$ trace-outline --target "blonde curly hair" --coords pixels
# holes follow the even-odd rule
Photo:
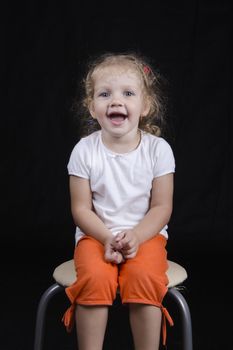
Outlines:
[[[87,72],[85,78],[81,81],[83,94],[79,94],[79,98],[74,99],[73,110],[79,118],[79,123],[82,129],[84,135],[88,135],[95,131],[100,129],[98,122],[90,116],[89,107],[91,102],[92,102],[94,94],[94,84],[93,75],[96,70],[109,66],[116,65],[124,67],[127,66],[133,69],[138,73],[142,80],[144,93],[149,102],[150,108],[147,116],[139,119],[139,128],[144,131],[155,135],[160,136],[163,131],[163,127],[165,124],[165,99],[162,95],[162,82],[163,78],[157,71],[153,70],[152,66],[147,58],[135,53],[106,53],[101,55],[87,64]]]

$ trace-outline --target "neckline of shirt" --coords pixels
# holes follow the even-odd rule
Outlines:
[[[140,140],[136,148],[128,152],[124,153],[118,153],[111,150],[104,144],[102,138],[101,134],[101,130],[100,129],[99,136],[100,143],[102,147],[109,156],[114,158],[117,157],[125,157],[134,153],[138,151],[141,146],[143,137],[144,134],[142,130],[139,129],[140,133]]]

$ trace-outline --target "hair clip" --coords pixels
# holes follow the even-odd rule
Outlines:
[[[146,66],[143,67],[143,70],[146,75],[150,73],[151,72],[151,68],[150,67],[146,65]]]

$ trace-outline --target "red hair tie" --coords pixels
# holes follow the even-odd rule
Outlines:
[[[143,67],[143,70],[146,75],[150,73],[151,71],[150,67],[146,65],[146,66]]]

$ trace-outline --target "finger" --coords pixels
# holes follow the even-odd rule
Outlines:
[[[136,251],[130,254],[124,254],[124,258],[127,259],[131,259],[135,257],[137,253]]]
[[[125,236],[125,231],[121,231],[123,232],[120,232],[116,235],[115,240],[117,242],[118,242],[124,238]]]
[[[111,254],[107,253],[105,253],[104,257],[107,262],[112,262],[113,260],[113,258]]]
[[[124,255],[127,254],[132,254],[132,253],[137,251],[137,249],[134,245],[133,247],[125,248],[121,249],[121,251]]]
[[[115,252],[114,262],[117,264],[118,264],[122,263],[124,259],[121,253],[117,252]]]
[[[121,251],[122,249],[123,251],[127,250],[125,251],[132,249],[136,248],[135,247],[135,242],[131,240],[123,240],[121,241],[122,247]]]
[[[127,236],[124,236],[124,239],[123,237],[119,243],[121,243],[123,249],[123,247],[128,247],[128,248],[132,245],[131,238]]]
[[[109,249],[106,250],[104,256],[106,261],[111,262],[114,260],[114,252],[113,250],[109,248]]]

